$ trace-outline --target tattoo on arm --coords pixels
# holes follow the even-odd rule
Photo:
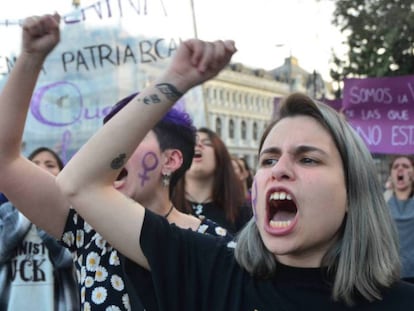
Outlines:
[[[162,93],[169,99],[173,101],[174,101],[178,100],[182,95],[183,97],[183,93],[179,92],[176,88],[176,87],[171,84],[165,83],[160,83],[162,84],[157,84],[156,86],[159,90]]]
[[[144,104],[148,105],[153,104],[160,103],[161,101],[158,95],[157,94],[153,94],[151,95],[145,96],[143,99]]]
[[[174,101],[178,100],[183,94],[176,89],[173,85],[166,83],[156,84],[156,88],[169,99],[169,100]],[[147,105],[160,103],[161,101],[160,97],[156,94],[146,95],[142,100],[142,102]],[[142,99],[138,99],[139,102]]]
[[[119,154],[116,158],[114,158],[111,163],[111,168],[115,170],[120,168],[124,166],[126,157],[126,155],[125,153],[121,153],[123,154]]]

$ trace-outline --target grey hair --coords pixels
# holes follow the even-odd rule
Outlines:
[[[327,251],[322,261],[322,266],[327,268],[330,275],[334,276],[332,288],[332,296],[334,300],[341,301],[351,306],[355,303],[356,297],[361,296],[369,301],[381,299],[381,289],[389,287],[400,278],[400,267],[398,235],[382,193],[382,187],[377,175],[375,165],[369,151],[362,140],[346,121],[343,116],[325,104],[314,101],[304,94],[296,93],[286,98],[280,107],[278,118],[269,125],[263,134],[259,149],[259,153],[264,141],[275,124],[283,118],[301,115],[313,118],[323,126],[331,135],[341,156],[344,171],[347,194],[347,213],[342,225],[341,235],[337,242]],[[266,249],[253,218],[240,233],[235,251],[235,257],[239,264],[255,277],[260,278],[271,278],[276,271],[277,262],[273,254]]]

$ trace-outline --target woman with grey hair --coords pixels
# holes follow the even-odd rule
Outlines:
[[[235,49],[232,42],[205,42],[198,40],[188,40],[181,44],[171,64],[157,81],[145,89],[91,138],[69,162],[57,179],[57,184],[79,214],[122,253],[140,265],[150,270],[160,310],[335,310],[412,310],[414,287],[399,280],[399,268],[397,235],[386,206],[371,157],[366,147],[346,122],[335,111],[300,94],[292,94],[282,105],[278,119],[269,126],[262,138],[259,150],[259,164],[252,189],[252,206],[255,216],[242,231],[235,249],[216,239],[180,229],[114,190],[111,186],[122,166],[156,120],[160,118],[183,93],[211,78],[228,62]]]
[[[343,301],[351,306],[358,298],[363,298],[369,301],[382,299],[381,288],[387,288],[393,285],[398,278],[400,270],[400,263],[398,257],[398,242],[395,228],[383,199],[381,185],[375,176],[375,166],[370,153],[360,138],[346,122],[343,118],[327,105],[312,102],[306,95],[294,94],[289,97],[281,107],[278,119],[269,125],[263,134],[259,149],[262,162],[277,162],[280,156],[278,151],[274,154],[263,149],[265,143],[275,126],[289,119],[306,119],[310,118],[329,134],[340,156],[342,169],[344,173],[344,187],[332,194],[337,197],[341,193],[346,196],[345,214],[337,229],[335,236],[320,259],[320,266],[325,268],[327,273],[331,274],[330,281],[332,285],[332,298],[337,301]],[[256,219],[250,222],[239,237],[235,255],[238,262],[253,275],[262,278],[268,278],[277,273],[278,261],[266,245],[266,240],[262,238],[267,233],[262,233]],[[318,165],[313,158],[313,154],[318,155],[319,151],[312,151],[313,147],[303,147],[306,151],[299,160],[308,162],[309,166]],[[318,186],[324,185],[322,179]],[[303,139],[307,138],[303,132]],[[257,182],[254,189],[258,189]]]

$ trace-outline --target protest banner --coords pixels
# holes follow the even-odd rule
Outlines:
[[[347,79],[344,83],[342,110],[353,127],[363,139],[372,153],[391,154],[414,154],[414,76],[401,76],[397,77],[372,78],[358,79]]]
[[[54,147],[66,162],[79,148],[102,124],[102,119],[119,99],[139,90],[155,79],[167,64],[182,41],[194,37],[191,2],[187,0],[166,1],[158,0],[102,0],[61,15],[61,41],[48,57],[44,65],[34,92],[24,134],[24,151],[27,153],[39,146]],[[2,45],[0,52],[0,89],[3,87],[20,51],[21,25],[25,16],[20,19],[8,19],[0,21],[0,38]],[[201,92],[201,88],[195,88],[189,93],[190,98],[197,98],[198,102],[187,101],[185,96],[177,105],[182,109],[189,110],[200,125],[204,125],[205,111],[201,96],[196,94]]]

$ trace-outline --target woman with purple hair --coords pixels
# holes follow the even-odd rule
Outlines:
[[[157,310],[157,302],[151,287],[151,274],[127,259],[114,248],[79,215],[57,186],[54,177],[20,155],[20,148],[25,120],[33,90],[44,61],[47,56],[59,42],[59,15],[46,15],[26,19],[23,25],[23,50],[0,96],[0,172],[1,176],[0,189],[16,207],[31,221],[57,239],[71,251],[77,268],[82,310],[144,310]],[[153,212],[179,227],[201,233],[214,235],[225,243],[232,238],[225,230],[207,219],[201,220],[193,216],[179,212],[170,201],[170,195],[176,183],[190,166],[194,154],[195,138],[195,130],[187,113],[172,108],[151,127],[140,143],[131,154],[130,160],[124,163],[123,155],[111,164],[121,169],[110,188],[130,201],[140,202]],[[132,94],[119,102],[105,118],[105,123],[126,106],[137,94]],[[99,148],[95,150],[99,156],[90,160],[95,161],[102,155]]]
[[[85,219],[126,256],[151,272],[160,310],[177,311],[329,310],[341,311],[352,310],[380,311],[413,309],[414,285],[400,281],[400,262],[398,252],[398,236],[384,200],[372,157],[362,140],[346,121],[335,110],[324,104],[316,102],[304,94],[291,94],[282,103],[277,117],[266,129],[258,147],[258,165],[252,188],[252,204],[254,216],[238,235],[236,248],[232,249],[215,239],[170,225],[165,219],[115,191],[111,185],[123,166],[157,121],[178,99],[185,92],[217,74],[229,61],[235,49],[232,41],[210,43],[197,40],[188,40],[181,44],[170,66],[160,78],[134,98],[129,105],[95,134],[69,162],[56,180],[63,193]]]

